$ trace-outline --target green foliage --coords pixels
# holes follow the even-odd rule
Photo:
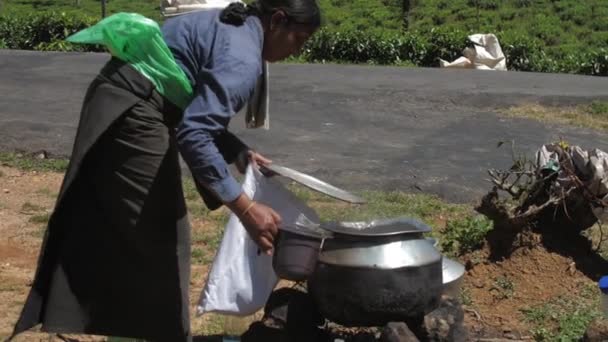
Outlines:
[[[64,40],[54,40],[50,42],[42,42],[35,47],[35,50],[42,51],[55,51],[62,52],[79,51],[82,46],[77,46],[71,43]]]
[[[38,12],[50,11],[63,12],[71,14],[79,14],[94,17],[98,21],[101,17],[101,0],[4,0],[0,9],[0,15],[6,14],[13,15],[21,15]],[[119,12],[136,12],[156,20],[160,20],[160,11],[159,7],[160,1],[156,0],[108,0],[106,3],[106,14],[109,15]]]
[[[392,192],[370,191],[358,194],[368,201],[364,206],[354,205],[345,205],[329,197],[311,191],[301,186],[297,186],[298,190],[294,191],[295,186],[289,189],[314,209],[323,221],[353,221],[401,217],[410,217],[422,220],[431,226],[438,215],[443,215],[450,217],[461,215],[466,208],[463,206],[445,203],[437,197],[426,194],[410,194],[402,192]]]
[[[428,32],[440,25],[445,25],[468,32],[482,33],[487,32],[506,32],[517,31],[524,32],[531,37],[540,41],[543,48],[558,47],[571,44],[582,50],[595,50],[608,47],[608,40],[594,38],[594,33],[605,33],[608,29],[608,3],[604,0],[588,0],[584,1],[574,0],[456,0],[449,1],[440,0],[415,1],[409,17],[410,29]]]
[[[349,31],[355,31],[379,34],[390,32],[395,33],[400,31],[403,26],[403,14],[401,1],[393,0],[370,1],[366,0],[320,0],[319,2],[322,12],[324,26],[332,30]]]
[[[11,153],[0,152],[0,165],[18,168],[27,171],[33,170],[40,171],[44,171],[65,172],[69,163],[68,159],[39,159],[33,156]]]
[[[202,249],[196,247],[192,249],[191,253],[191,257],[194,262],[200,264],[205,264],[206,260],[205,254]]]
[[[439,59],[452,60],[460,56],[468,43],[466,37],[473,32],[484,31],[496,33],[506,54],[508,70],[582,74],[608,76],[608,5],[594,0],[584,4],[571,1],[553,1],[540,9],[539,4],[547,1],[517,0],[503,1],[489,0],[441,0],[415,1],[409,17],[402,20],[401,1],[385,0],[371,4],[367,1],[321,0],[327,26],[308,41],[302,54],[289,60],[295,62],[361,63],[387,65],[437,67]],[[99,18],[91,8],[99,6],[97,1],[83,0],[81,7],[74,7],[74,1],[22,1],[10,1],[0,16],[0,48],[21,49],[32,49],[44,51],[103,51],[103,47],[66,43],[64,38],[95,23]],[[157,4],[147,0],[140,0],[127,3],[122,0],[112,0],[108,13],[133,10],[157,19],[151,12],[158,13]],[[40,10],[58,9],[64,12],[26,12],[27,6]],[[411,21],[413,29],[403,32],[403,20]],[[584,18],[589,18],[583,25],[576,24]]]
[[[580,340],[590,322],[601,315],[596,305],[599,299],[594,287],[593,291],[581,291],[578,296],[566,297],[559,297],[548,302],[537,306],[527,308],[522,310],[525,320],[532,325],[531,333],[536,341],[575,341]]]
[[[473,302],[471,291],[467,288],[461,288],[460,295],[460,302],[463,304],[461,305],[470,306],[474,303]]]
[[[440,59],[452,60],[460,56],[467,45],[467,33],[456,29],[442,28],[432,30],[428,33],[414,32],[377,34],[352,31],[332,31],[325,29],[321,30],[308,41],[301,56],[298,57],[298,61],[320,62],[357,63],[420,66],[425,67],[437,67]],[[541,41],[521,32],[512,31],[498,34],[505,53],[509,70],[582,74],[608,76],[608,49],[601,49],[594,51],[581,52],[576,50],[544,50]]]
[[[23,204],[20,211],[26,214],[41,211],[45,210],[44,209],[44,207],[34,204],[28,201]]]
[[[0,16],[0,37],[3,37],[3,43],[6,48],[31,50],[38,49],[46,51],[99,51],[100,47],[90,46],[76,46],[62,41],[68,36],[95,23],[96,19],[92,17],[75,14],[52,12],[40,12],[40,13],[21,15],[4,15]]]
[[[604,101],[594,101],[589,105],[588,112],[591,114],[595,116],[607,117],[608,115],[608,102]]]
[[[491,288],[496,292],[495,295],[499,300],[511,298],[513,296],[515,289],[513,282],[508,277],[504,276],[503,277],[499,277],[495,279],[495,285]]]
[[[411,65],[424,66],[438,66],[438,58],[449,59],[457,57],[466,45],[466,35],[459,31],[437,29],[426,35],[410,32],[399,34],[367,34],[355,31],[330,31],[324,29],[313,36],[306,45],[302,57],[306,60],[312,62],[338,62],[384,64],[399,64],[406,61]]]
[[[478,215],[473,217],[469,216],[456,220],[449,221],[442,233],[443,237],[440,241],[442,251],[450,255],[461,255],[465,253],[470,252],[481,247],[487,234],[493,227],[492,222],[484,216]]]
[[[49,220],[50,216],[50,214],[48,213],[44,213],[42,214],[38,214],[34,215],[29,218],[29,222],[41,224],[47,224]]]

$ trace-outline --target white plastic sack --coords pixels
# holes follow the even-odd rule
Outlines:
[[[452,62],[448,62],[444,60],[440,59],[440,66],[443,68],[466,68],[484,70],[495,70],[506,71],[506,60],[498,40],[494,34],[476,34],[468,36],[469,41],[474,44],[474,48],[466,48],[463,52],[464,56],[459,58]]]
[[[237,315],[244,316],[253,314],[264,307],[266,302],[277,283],[278,279],[272,267],[272,257],[258,252],[258,247],[248,234],[238,218],[232,213],[228,222],[219,248],[213,263],[205,286],[202,292],[197,311],[198,315],[209,312],[215,312],[227,315]],[[320,220],[314,211],[308,207],[274,178],[268,178],[262,175],[256,168],[249,166],[247,170],[243,187],[243,191],[257,202],[268,205],[280,214],[284,224],[293,224],[303,215],[317,224]]]
[[[603,199],[604,203],[608,201],[608,153],[598,149],[595,149],[589,152],[584,150],[578,146],[570,146],[569,153],[570,163],[566,168],[573,169],[585,180],[585,185],[588,191],[592,194]],[[541,147],[536,153],[536,165],[540,168],[550,167],[553,165],[559,165],[560,161],[557,151],[561,150],[557,144],[548,144]],[[563,188],[569,188],[573,185],[569,174],[560,168],[558,171],[557,183]],[[594,214],[601,222],[608,222],[608,208],[599,206],[591,208]]]

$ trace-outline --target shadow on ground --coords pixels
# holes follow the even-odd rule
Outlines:
[[[211,335],[209,336],[197,336],[193,337],[193,342],[222,342],[222,336],[220,335]]]

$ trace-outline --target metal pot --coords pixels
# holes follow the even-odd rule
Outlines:
[[[465,272],[465,267],[461,264],[457,262],[446,257],[443,257],[442,262],[443,286],[443,294],[449,296],[453,298],[459,298],[462,280]]]
[[[420,317],[438,307],[442,291],[442,255],[422,235],[431,229],[417,221],[400,219],[396,220],[375,221],[366,225],[346,224],[322,227],[335,233],[333,239],[326,240],[320,253],[316,268],[309,280],[309,290],[321,313],[330,320],[346,326],[382,326],[391,321],[402,321],[412,317]]]
[[[302,281],[307,280],[314,270],[316,265],[317,259],[322,243],[322,238],[318,237],[302,235],[286,230],[280,230],[273,257],[273,268],[277,276],[280,278],[293,281]]]
[[[277,276],[283,279],[294,281],[303,281],[308,279],[312,274],[315,268],[320,250],[322,248],[324,240],[331,237],[331,233],[322,230],[309,224],[305,225],[282,226],[279,231],[275,247],[273,258],[273,268]]]

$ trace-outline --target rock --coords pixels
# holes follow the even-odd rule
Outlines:
[[[375,338],[374,334],[365,333],[361,333],[352,337],[351,341],[354,342],[376,342],[376,338]],[[392,340],[389,342],[406,342],[404,341],[410,342],[410,341],[414,342],[418,342],[417,338],[416,340]]]
[[[477,279],[473,281],[473,285],[477,288],[481,288],[480,289],[484,287],[485,285],[484,281],[480,279]]]
[[[408,327],[405,323],[401,322],[392,322],[388,324],[383,330],[380,338],[380,342],[419,342],[418,338],[414,334]]]
[[[465,265],[465,269],[468,271],[472,270],[474,267],[475,266],[473,262],[470,259],[466,261]]]
[[[47,159],[48,157],[46,152],[44,151],[43,151],[36,155],[37,160],[38,159]]]
[[[583,337],[583,342],[600,342],[608,340],[608,320],[604,319],[596,319],[589,325]]]
[[[255,342],[259,341],[272,342],[288,342],[289,339],[283,330],[270,328],[265,326],[259,322],[254,322],[249,328],[241,337],[241,341],[246,342]]]
[[[10,190],[8,189],[3,189],[3,192],[8,194],[9,192],[10,194]]]
[[[266,304],[264,317],[266,321],[272,321],[274,327],[279,327],[285,330],[291,339],[290,341],[315,341],[311,335],[318,335],[318,326],[322,324],[324,320],[319,313],[313,301],[307,293],[289,288],[283,288],[277,290],[272,293]]]
[[[424,318],[424,329],[428,340],[438,342],[462,342],[466,341],[466,332],[464,326],[464,312],[458,301],[453,298],[445,297],[441,300],[439,308],[426,315]]]

